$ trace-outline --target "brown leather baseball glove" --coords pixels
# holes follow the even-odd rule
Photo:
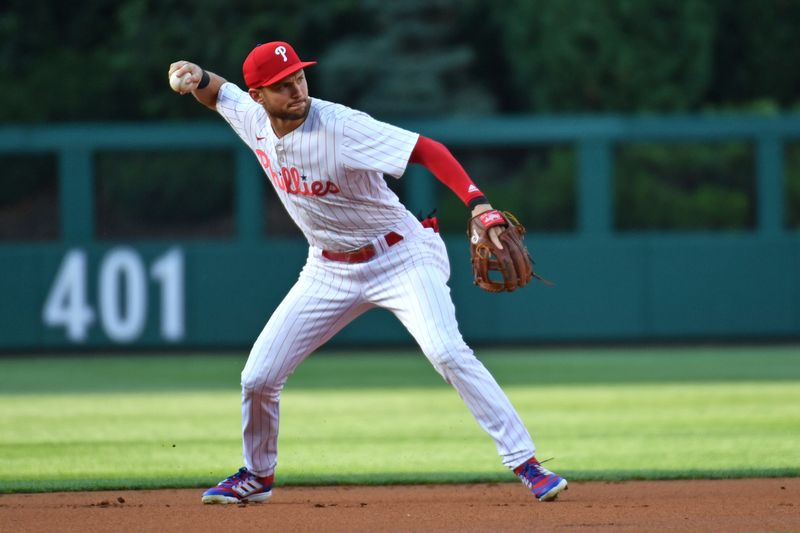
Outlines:
[[[470,219],[468,226],[468,237],[470,241],[470,250],[475,284],[488,292],[514,291],[517,287],[523,287],[534,277],[540,278],[533,271],[533,262],[523,241],[526,230],[512,213],[488,210]],[[497,236],[503,248],[499,249],[491,239],[488,230],[496,226],[507,228]],[[491,270],[499,272],[502,280],[490,279]]]

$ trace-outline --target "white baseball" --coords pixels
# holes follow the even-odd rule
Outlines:
[[[192,82],[191,77],[191,73],[187,72],[182,76],[178,76],[174,73],[171,75],[169,80],[170,86],[175,92],[182,94],[188,91],[189,87]]]

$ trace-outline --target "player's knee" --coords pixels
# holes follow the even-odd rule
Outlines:
[[[463,365],[466,360],[474,359],[474,355],[471,349],[462,341],[431,347],[426,350],[426,355],[431,362],[438,368],[448,369],[457,368]]]
[[[285,379],[271,372],[255,372],[244,370],[241,375],[241,385],[242,389],[246,394],[254,391],[264,392],[272,394],[280,394]]]

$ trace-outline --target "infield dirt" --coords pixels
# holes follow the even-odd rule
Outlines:
[[[519,483],[489,484],[358,487],[277,487],[270,502],[263,504],[212,506],[200,504],[200,489],[84,492],[0,495],[0,530],[10,532],[106,532],[249,531],[254,530],[326,532],[331,531],[564,531],[800,531],[800,478],[570,483],[570,489],[552,503],[537,503]]]

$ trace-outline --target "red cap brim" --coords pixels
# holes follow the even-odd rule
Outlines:
[[[249,88],[258,88],[271,85],[296,72],[308,66],[316,64],[316,61],[312,61],[308,62],[304,62],[296,63],[282,70],[271,77],[260,82],[255,86]]]

